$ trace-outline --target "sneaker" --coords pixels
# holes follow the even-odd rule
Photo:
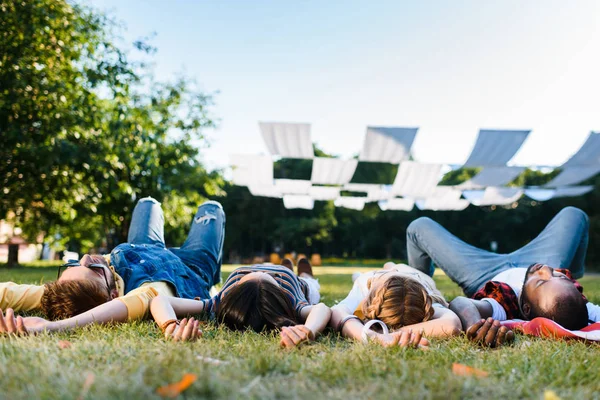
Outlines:
[[[309,261],[305,258],[301,258],[298,262],[297,266],[298,272],[298,276],[300,276],[303,274],[307,274],[311,276],[312,277],[313,276],[313,272],[312,267]]]
[[[289,269],[293,272],[294,270],[293,262],[288,258],[284,258],[281,262],[281,265]]]

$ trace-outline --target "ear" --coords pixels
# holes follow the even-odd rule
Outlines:
[[[119,295],[117,289],[115,288],[116,289],[112,289],[110,293],[110,299],[112,300],[118,297],[119,297]]]
[[[531,305],[527,302],[523,302],[525,303],[522,303],[521,309],[524,317],[528,320],[530,319],[531,309]]]

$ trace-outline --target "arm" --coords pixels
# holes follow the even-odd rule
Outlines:
[[[449,309],[444,307],[435,307],[434,315],[431,320],[428,321],[402,327],[398,330],[405,331],[411,330],[414,331],[422,331],[427,337],[450,337],[459,335],[462,330],[461,321],[455,313]]]
[[[204,309],[204,302],[202,301],[160,295],[151,300],[150,306],[150,310],[154,319],[163,332],[166,338],[171,338],[176,341],[181,341],[194,340],[200,336],[202,332],[198,328],[198,321],[193,318],[188,319],[184,318],[180,323],[177,319],[178,316],[186,316],[192,314],[200,314]]]
[[[293,347],[298,345],[303,342],[315,340],[316,336],[324,330],[331,317],[331,309],[323,303],[304,307],[300,313],[301,319],[305,321],[305,323],[290,327],[283,327],[280,334],[281,338],[280,343],[283,347]]]
[[[499,321],[494,319],[498,313],[494,313],[494,307],[491,302],[479,300],[470,299],[460,296],[451,301],[449,306],[460,318],[462,326],[470,340],[488,347],[494,347],[499,346],[505,343],[511,343],[514,339],[514,333],[506,327],[501,325]]]
[[[418,347],[425,348],[429,346],[429,341],[422,337],[422,332],[409,330],[395,332],[387,335],[378,333],[369,329],[366,333],[368,340],[376,342],[385,347],[397,346],[402,347]],[[358,341],[362,341],[362,334],[364,326],[360,319],[356,318],[346,320],[340,333],[345,337],[353,339]],[[332,315],[330,321],[330,326],[334,329],[338,329],[339,324],[345,317],[353,315],[347,307],[340,303],[332,308]]]

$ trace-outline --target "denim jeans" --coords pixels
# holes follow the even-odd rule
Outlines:
[[[566,207],[558,213],[539,235],[525,246],[509,254],[497,254],[473,246],[459,239],[433,220],[423,217],[412,222],[407,229],[407,249],[409,265],[432,276],[434,271],[434,264],[441,268],[451,279],[461,287],[466,295],[470,297],[496,275],[510,268],[526,268],[534,263],[543,263],[555,268],[569,269],[575,279],[581,278],[584,273],[584,261],[588,244],[589,219],[582,210],[572,207]]]
[[[215,201],[207,201],[199,207],[193,219],[188,237],[181,247],[166,249],[164,234],[164,215],[159,203],[155,199],[148,197],[139,200],[135,207],[128,235],[128,244],[139,245],[147,245],[165,251],[169,251],[189,268],[183,275],[192,273],[199,276],[208,288],[221,281],[221,270],[223,247],[225,232],[225,215],[221,205]]]

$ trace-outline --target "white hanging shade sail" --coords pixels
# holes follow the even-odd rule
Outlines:
[[[398,196],[416,198],[427,198],[434,190],[440,178],[441,164],[428,164],[411,161],[403,161],[400,165],[397,175],[391,189],[391,195]]]
[[[351,180],[359,161],[355,159],[344,160],[342,159],[317,157],[313,159],[311,182],[318,184],[326,184],[339,185],[347,183]]]
[[[334,201],[335,207],[341,207],[359,211],[364,209],[366,201],[366,197],[339,197]]]
[[[270,185],[252,185],[248,186],[249,191],[253,196],[262,197],[281,198],[283,193],[279,190],[272,184]]]
[[[378,204],[381,210],[385,211],[389,210],[392,211],[410,211],[413,209],[415,202],[413,199],[407,198],[392,198],[387,200],[378,202]]]
[[[273,185],[273,162],[270,156],[260,155],[234,154],[230,156],[230,163],[232,167],[233,183],[238,186],[261,185]]]
[[[503,166],[511,159],[520,148],[530,132],[530,130],[485,130],[481,129],[473,149],[468,159],[464,165],[468,167],[489,166]]]
[[[457,211],[464,210],[471,203],[467,200],[460,199],[462,193],[461,191],[449,186],[437,186],[428,198],[416,201],[417,207],[422,210],[447,211]]]
[[[491,186],[503,186],[511,182],[526,169],[523,167],[516,167],[503,166],[499,167],[485,167],[476,175],[471,179],[457,186],[463,189],[479,189]]]
[[[270,153],[283,158],[293,158],[310,159],[314,157],[314,153],[311,139],[310,128],[310,124],[300,123],[282,123],[260,122],[259,125],[263,138]]]
[[[600,173],[600,165],[596,166],[569,167],[565,167],[556,177],[546,184],[545,183],[544,187],[557,187],[573,185],[577,184],[583,181],[593,177],[599,173]]]
[[[285,195],[288,194],[307,195],[311,186],[311,182],[307,180],[285,179],[275,179],[275,188]]]
[[[478,190],[472,191],[464,191],[463,196],[470,202],[475,205],[480,206],[505,205],[510,204],[518,200],[523,195],[523,189],[519,188],[505,187],[489,187],[482,191]]]
[[[590,186],[576,186],[562,187],[554,189],[542,189],[538,188],[525,190],[525,195],[536,201],[545,201],[549,200],[553,198],[570,197],[575,197],[583,195],[588,193],[594,189],[594,186],[588,185]]]
[[[334,200],[339,197],[341,188],[337,187],[314,186],[310,187],[308,192],[309,196],[315,200],[324,201]]]
[[[306,195],[283,195],[283,202],[285,209],[303,209],[312,210],[314,207],[314,200],[310,196]]]
[[[414,140],[419,128],[385,127],[367,127],[366,137],[361,151],[359,157],[359,161],[376,162],[382,162],[396,164],[408,158]]]
[[[591,132],[586,141],[580,148],[563,166],[567,167],[589,165],[600,165],[600,132]]]
[[[347,191],[369,193],[367,192],[372,191],[380,188],[382,186],[379,184],[355,183],[348,183],[344,185],[343,186],[343,190]]]

